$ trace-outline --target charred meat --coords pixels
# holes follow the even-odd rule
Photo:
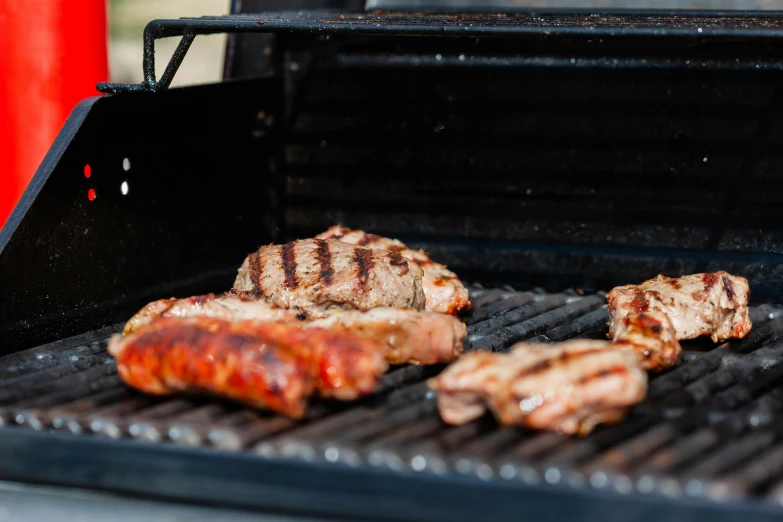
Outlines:
[[[249,321],[230,322],[206,317],[172,317],[157,319],[128,335],[112,337],[108,350],[115,357],[119,375],[130,386],[150,394],[167,395],[180,393],[213,395],[228,398],[299,419],[305,414],[307,399],[312,395],[341,400],[351,400],[373,391],[387,366],[378,348],[364,338],[345,332],[332,332],[320,329],[303,330],[280,323],[261,323]]]
[[[330,309],[363,310],[384,306],[422,310],[426,304],[422,286],[422,270],[417,264],[394,252],[365,248],[335,240],[308,239],[296,241],[283,245],[268,245],[249,255],[240,268],[232,292],[246,300],[264,300],[281,308],[303,311],[312,317],[325,316]]]
[[[708,334],[715,343],[732,338],[744,338],[750,331],[752,326],[748,313],[750,291],[747,279],[722,272],[697,274],[675,278],[671,278],[660,275],[639,285],[628,285],[615,288],[607,295],[610,318],[609,338],[614,338],[627,315],[654,312],[665,314],[672,323],[678,340],[692,339]]]
[[[181,299],[165,299],[148,304],[128,321],[123,332],[129,334],[160,317],[209,317],[232,321],[252,320],[266,322],[283,322],[302,329],[317,328],[352,332],[369,339],[384,351],[387,361],[392,364],[410,363],[431,364],[451,362],[461,353],[466,332],[465,325],[455,317],[431,312],[418,312],[408,309],[380,307],[365,312],[332,310],[324,317],[311,321],[293,311],[280,308],[262,301],[247,301],[231,295],[217,297],[212,294]]]
[[[423,251],[411,249],[398,240],[367,233],[338,226],[333,226],[325,232],[317,235],[315,239],[334,239],[368,248],[381,249],[397,253],[407,259],[415,262],[423,269],[423,287],[426,298],[426,310],[436,312],[456,315],[471,309],[468,291],[456,275],[443,265],[433,262]]]
[[[557,344],[518,344],[507,354],[484,352],[469,353],[452,364],[439,376],[430,380],[430,387],[438,391],[438,406],[441,417],[447,424],[464,424],[483,415],[489,409],[500,423],[507,425],[519,425],[534,429],[553,430],[569,434],[587,434],[598,424],[617,422],[623,418],[628,407],[642,401],[647,391],[647,374],[638,366],[637,355],[627,350],[619,349],[604,341],[590,340],[575,340]]]
[[[643,313],[626,315],[620,319],[614,330],[613,345],[619,348],[627,349],[638,355],[640,366],[646,370],[659,371],[671,367],[678,361],[681,351],[681,346],[677,339],[675,330],[667,315],[659,312],[650,311]]]

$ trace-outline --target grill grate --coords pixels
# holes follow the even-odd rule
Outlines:
[[[746,339],[714,348],[707,342],[688,342],[679,366],[652,378],[648,398],[619,425],[600,428],[585,438],[571,438],[553,433],[498,427],[490,417],[459,427],[445,427],[438,418],[434,396],[423,381],[441,368],[408,366],[391,369],[378,392],[356,404],[316,403],[304,423],[222,402],[203,399],[146,397],[122,385],[111,358],[105,351],[108,336],[120,328],[116,326],[0,358],[0,421],[5,425],[158,443],[212,448],[273,459],[291,459],[435,474],[582,486],[608,490],[718,499],[765,496],[777,502],[783,501],[783,425],[776,414],[783,408],[783,364],[783,309],[763,304],[751,310],[754,329]],[[551,342],[577,337],[605,338],[607,319],[604,295],[548,294],[542,291],[518,292],[510,288],[476,288],[471,289],[475,310],[469,318],[469,349],[507,350],[511,343],[524,339]]]

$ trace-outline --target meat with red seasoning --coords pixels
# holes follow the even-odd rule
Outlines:
[[[748,306],[750,291],[747,279],[721,271],[714,273],[703,273],[671,278],[661,275],[637,285],[628,285],[615,288],[607,294],[610,326],[609,337],[614,339],[626,315],[653,312],[665,314],[671,322],[678,340],[692,339],[708,334],[715,343],[732,338],[744,338],[750,331],[752,326],[749,316]]]
[[[364,312],[333,310],[323,317],[310,321],[306,315],[261,301],[244,300],[232,295],[216,296],[211,294],[180,299],[165,299],[149,303],[130,319],[124,329],[124,334],[130,334],[161,317],[208,317],[232,321],[251,320],[267,322],[283,322],[301,329],[318,328],[347,331],[360,335],[372,341],[383,351],[388,362],[392,364],[412,363],[425,364],[449,363],[462,353],[466,329],[465,325],[455,317],[432,312],[420,312],[408,309],[381,307]]]
[[[114,335],[107,350],[115,357],[119,375],[130,386],[149,394],[168,395],[181,393],[214,395],[239,401],[254,407],[268,409],[297,419],[305,415],[308,398],[313,395],[340,400],[352,400],[373,391],[387,366],[382,353],[372,342],[348,332],[332,332],[317,328],[305,330],[279,323],[260,323],[252,321],[228,321],[204,317],[171,317],[157,319],[128,335]]]

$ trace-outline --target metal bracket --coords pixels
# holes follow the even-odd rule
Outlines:
[[[474,38],[485,37],[548,37],[553,35],[586,36],[592,38],[626,36],[657,38],[674,36],[700,40],[712,38],[758,40],[780,40],[783,35],[783,11],[733,13],[699,12],[623,12],[608,16],[584,12],[552,10],[538,14],[528,11],[488,14],[454,14],[387,12],[344,12],[337,10],[316,10],[312,11],[290,11],[151,21],[144,29],[144,80],[141,84],[99,83],[97,89],[104,93],[133,92],[160,92],[168,88],[196,35],[227,33],[279,33],[309,35],[342,34],[348,35],[413,36]],[[157,39],[178,36],[182,38],[160,79],[155,78],[155,43]],[[719,68],[778,69],[780,64],[739,59],[724,66],[688,60],[683,66],[687,68]],[[656,67],[657,61],[645,59],[636,61],[609,57],[611,67]],[[567,63],[545,61],[541,65],[569,66]],[[576,67],[587,65],[578,60],[571,59],[569,63]]]
[[[150,92],[157,92],[167,89],[186,55],[196,35],[190,32],[183,33],[182,37],[167,66],[160,80],[156,80],[155,61],[155,40],[166,37],[159,21],[152,21],[144,29],[144,50],[143,61],[144,81],[139,84],[131,84],[102,82],[97,85],[99,92],[108,93],[143,91]]]

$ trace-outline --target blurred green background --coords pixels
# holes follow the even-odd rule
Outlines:
[[[112,82],[130,82],[137,83],[142,81],[142,52],[143,48],[142,35],[145,24],[156,18],[172,18],[226,14],[229,10],[229,0],[110,0],[109,5],[110,40],[109,51],[110,76]],[[172,85],[177,85],[214,82],[222,78],[222,66],[226,35],[197,36]],[[156,47],[156,68],[160,76],[180,39],[161,40]]]

